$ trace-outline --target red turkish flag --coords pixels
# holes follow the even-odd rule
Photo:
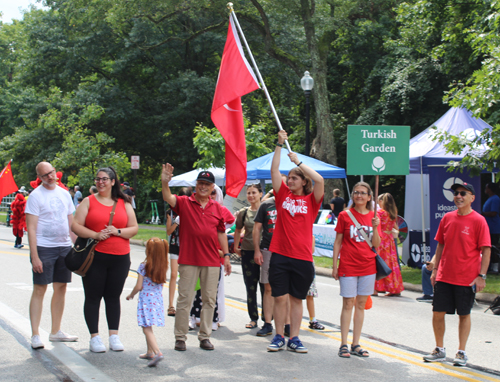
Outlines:
[[[232,15],[230,15],[227,39],[224,49],[212,107],[211,117],[213,122],[225,140],[226,188],[226,193],[236,198],[247,180],[246,168],[247,160],[245,136],[241,100],[241,96],[260,88],[256,77],[250,65],[245,57]]]
[[[3,197],[4,197],[16,191],[18,191],[18,188],[14,180],[12,173],[10,161],[7,166],[4,168],[0,174],[0,202]]]

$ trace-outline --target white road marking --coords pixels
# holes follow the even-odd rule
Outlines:
[[[63,343],[53,343],[48,341],[49,333],[40,328],[40,335],[45,346],[44,350],[37,351],[48,351],[80,378],[84,381],[89,382],[112,382],[115,381],[103,373],[79,355],[72,349],[68,347]],[[31,339],[31,326],[29,320],[12,309],[8,306],[0,302],[0,315],[22,334]]]

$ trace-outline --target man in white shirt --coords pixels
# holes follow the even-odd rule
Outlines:
[[[78,337],[64,333],[60,329],[64,307],[67,282],[71,282],[71,273],[65,266],[64,258],[69,252],[76,237],[70,229],[75,208],[68,192],[57,185],[57,178],[55,170],[50,163],[40,162],[36,168],[37,176],[42,181],[41,185],[31,193],[26,205],[26,220],[30,250],[30,257],[33,273],[33,291],[30,303],[30,318],[32,329],[31,347],[37,349],[45,347],[39,335],[39,327],[41,319],[43,304],[43,300],[48,284],[53,283],[53,295],[51,303],[52,327],[49,337],[50,341],[66,342],[77,341]]]

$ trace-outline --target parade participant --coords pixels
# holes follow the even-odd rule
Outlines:
[[[168,316],[175,316],[174,300],[177,283],[179,248],[179,218],[171,208],[166,214],[166,232],[169,237],[169,246],[170,268],[169,291],[169,299]],[[178,196],[191,196],[192,192],[190,188],[184,186],[179,192]]]
[[[383,291],[387,292],[387,296],[399,296],[404,289],[402,276],[400,269],[396,244],[394,239],[399,233],[397,222],[397,209],[393,196],[387,192],[379,196],[378,201],[380,208],[377,212],[377,215],[380,220],[381,234],[381,243],[377,251],[380,256],[386,263],[392,271],[390,275],[382,279],[375,282],[375,286],[374,295],[378,295],[378,291]]]
[[[71,273],[66,267],[64,259],[71,249],[72,243],[76,238],[70,229],[73,219],[74,205],[68,192],[57,185],[56,171],[49,162],[40,162],[35,169],[41,185],[33,191],[27,201],[25,213],[30,249],[30,258],[33,270],[33,291],[30,303],[30,317],[32,332],[31,345],[33,349],[44,348],[39,332],[44,297],[48,284],[53,283],[53,294],[51,304],[52,327],[49,337],[49,341],[62,341],[66,342],[77,341],[79,337],[67,334],[60,330],[64,308],[67,283],[71,282]]]
[[[465,350],[471,327],[471,319],[470,314],[475,298],[475,293],[484,290],[486,283],[486,274],[490,258],[491,245],[488,226],[484,217],[472,209],[471,205],[475,198],[475,191],[473,185],[466,183],[456,183],[450,187],[454,192],[454,202],[458,209],[445,214],[440,223],[435,239],[438,243],[434,259],[434,267],[431,277],[431,281],[434,287],[433,312],[433,318],[432,322],[436,344],[435,350],[422,358],[428,362],[444,361],[446,357],[446,351],[444,347],[445,321],[445,315],[458,313],[459,319],[459,347],[453,363],[457,366],[465,366],[468,359]]]
[[[224,258],[222,250],[219,245],[219,254],[221,257],[221,271],[219,277],[217,292],[217,296],[212,323],[212,330],[216,331],[221,323],[225,321],[225,302],[224,279],[222,276],[224,273]],[[221,205],[226,229],[232,226],[235,220],[235,218],[227,208],[223,204],[223,193],[219,186],[216,185],[210,196],[212,200],[220,204]],[[191,310],[189,328],[194,329],[200,322],[202,306],[202,296],[201,289],[197,289]]]
[[[11,204],[12,215],[11,216],[11,222],[13,229],[13,233],[16,238],[14,247],[19,249],[23,247],[22,240],[24,233],[26,229],[26,216],[25,214],[26,200],[20,189],[16,195],[15,200]]]
[[[112,167],[106,167],[98,170],[94,180],[98,190],[97,194],[91,195],[83,200],[76,212],[72,227],[73,231],[81,238],[93,238],[99,241],[95,249],[94,259],[85,277],[82,278],[85,296],[84,311],[85,318],[91,338],[90,343],[90,352],[104,353],[106,349],[101,339],[98,328],[100,303],[104,297],[106,308],[106,314],[109,332],[109,348],[113,351],[123,351],[124,347],[119,338],[118,333],[121,311],[120,298],[130,267],[130,248],[129,239],[136,235],[138,231],[138,226],[135,213],[130,203],[130,198],[122,192],[117,174]],[[111,214],[113,214],[112,224],[108,226]]]
[[[234,234],[235,248],[235,252],[241,257],[242,271],[247,294],[247,310],[251,321],[245,327],[250,330],[257,327],[259,315],[257,305],[257,287],[259,287],[262,301],[264,296],[264,289],[263,285],[259,283],[260,273],[260,265],[255,263],[254,258],[254,246],[252,234],[254,225],[254,218],[261,204],[262,190],[260,183],[248,185],[246,190],[247,200],[250,203],[250,207],[246,207],[239,210],[236,221],[236,229]],[[241,250],[238,246],[243,228],[245,233],[241,245]]]
[[[264,285],[264,292],[262,305],[264,314],[264,324],[261,329],[257,332],[256,336],[264,336],[271,335],[273,331],[272,321],[274,305],[274,300],[269,282],[269,266],[271,258],[271,253],[269,249],[275,226],[277,215],[274,195],[270,195],[272,196],[261,204],[254,219],[254,224],[252,237],[254,245],[254,260],[256,264],[260,266],[260,274],[259,281],[261,285]],[[286,175],[285,180],[286,183]]]
[[[189,312],[194,296],[196,283],[199,277],[202,292],[203,306],[201,314],[201,323],[198,338],[200,342],[200,348],[213,351],[214,347],[210,340],[212,329],[212,321],[217,293],[217,288],[220,270],[220,257],[217,243],[219,243],[225,258],[225,269],[226,275],[230,275],[231,271],[230,257],[224,223],[223,213],[220,204],[211,200],[210,195],[214,189],[215,177],[210,171],[203,171],[198,174],[195,192],[191,197],[173,195],[168,184],[172,178],[174,169],[172,165],[168,163],[163,165],[161,178],[163,198],[179,216],[182,223],[179,232],[180,250],[178,263],[179,267],[178,295],[175,322],[175,350],[186,351],[186,343],[189,326]]]
[[[376,273],[375,254],[371,248],[372,244],[376,249],[380,244],[380,219],[374,215],[372,199],[372,191],[369,185],[363,182],[359,182],[354,186],[351,198],[353,205],[340,213],[335,230],[336,234],[334,245],[332,277],[340,282],[340,294],[343,298],[343,302],[340,320],[341,332],[341,344],[338,355],[342,358],[349,358],[351,354],[363,357],[369,357],[368,351],[362,349],[359,343],[363,323],[366,302],[369,296],[373,293]],[[347,343],[353,308],[355,309],[353,323],[353,335],[351,347],[351,351],[349,352]],[[367,242],[356,227],[357,225],[348,212],[352,214],[366,234],[371,243]],[[340,263],[338,263],[340,254]]]
[[[135,295],[140,292],[138,300],[137,311],[137,317],[138,323],[143,329],[144,334],[146,338],[147,348],[146,353],[139,355],[139,358],[151,360],[148,364],[149,367],[155,366],[163,359],[163,355],[160,350],[153,332],[153,326],[162,327],[165,325],[164,316],[163,297],[162,293],[163,285],[166,281],[166,275],[168,268],[168,241],[155,237],[148,240],[146,244],[146,260],[140,264],[137,271],[138,275],[136,286],[126,298],[128,300],[132,300]]]
[[[324,180],[318,173],[300,161],[295,153],[288,154],[291,161],[297,165],[288,173],[288,186],[283,182],[279,168],[280,164],[281,149],[287,138],[287,133],[282,129],[278,134],[278,142],[275,150],[271,167],[271,175],[278,216],[270,247],[272,253],[269,271],[269,281],[271,285],[274,302],[274,315],[276,327],[276,334],[271,343],[267,348],[268,351],[278,351],[284,349],[285,341],[283,336],[286,313],[286,306],[288,298],[290,302],[290,317],[291,321],[290,338],[287,344],[288,350],[303,353],[307,353],[307,349],[298,338],[302,319],[303,306],[302,302],[306,297],[309,288],[314,278],[314,270],[312,254],[312,239],[313,223],[322,204],[324,193]],[[312,188],[312,181],[316,182]]]

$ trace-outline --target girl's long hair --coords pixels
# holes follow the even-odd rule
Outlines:
[[[145,270],[146,276],[150,278],[155,284],[162,284],[166,282],[166,276],[169,265],[168,260],[168,256],[169,246],[167,241],[154,236],[146,242],[146,255]]]
[[[121,189],[121,185],[116,172],[114,168],[110,166],[107,167],[98,169],[96,173],[96,176],[100,172],[105,172],[111,180],[114,179],[115,183],[112,187],[111,192],[111,196],[114,201],[118,201],[118,199],[122,199],[126,202],[131,203],[131,198],[130,196],[123,193]]]
[[[390,193],[385,193],[381,195],[380,194],[379,199],[382,203],[383,209],[388,212],[389,215],[391,220],[395,220],[397,218],[398,212],[397,207],[395,201],[393,197]]]

